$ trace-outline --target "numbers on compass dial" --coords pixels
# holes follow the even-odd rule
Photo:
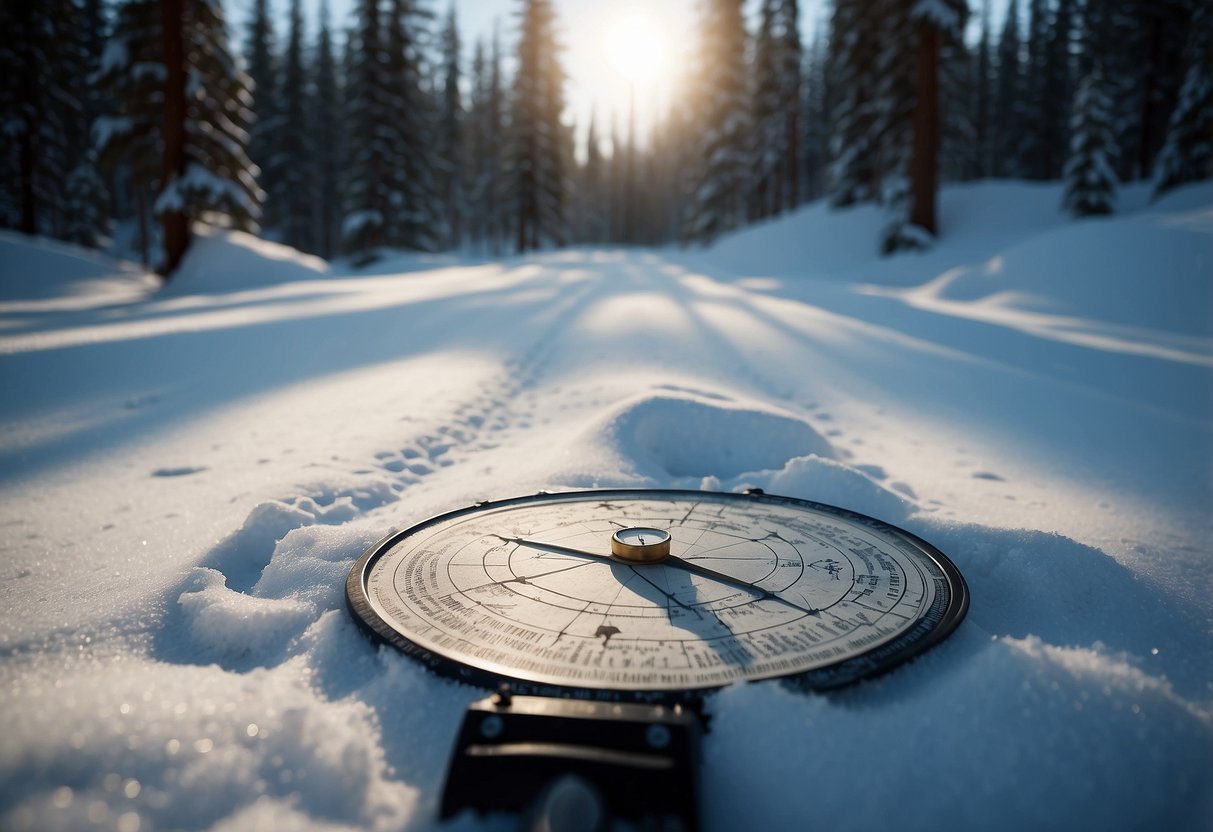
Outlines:
[[[962,579],[947,559],[923,542],[887,524],[827,506],[783,498],[693,492],[623,491],[544,495],[479,506],[435,518],[370,549],[351,573],[347,588],[354,612],[378,635],[435,666],[483,681],[504,680],[573,691],[638,693],[698,691],[738,681],[797,675],[827,684],[881,670],[938,640],[957,624],[968,602]]]

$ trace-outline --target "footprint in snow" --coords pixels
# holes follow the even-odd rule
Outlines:
[[[208,470],[207,466],[181,466],[179,467],[170,467],[157,469],[150,474],[154,477],[167,478],[188,476]]]

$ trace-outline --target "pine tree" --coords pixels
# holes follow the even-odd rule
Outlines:
[[[346,208],[341,228],[342,248],[359,260],[373,258],[385,241],[385,226],[390,208],[384,181],[389,165],[387,131],[381,128],[386,79],[381,60],[381,16],[378,0],[360,0],[355,10],[356,22],[348,44],[348,146],[350,154],[347,164]]]
[[[109,109],[98,116],[93,125],[93,140],[101,169],[126,186],[123,196],[133,205],[138,231],[138,244],[144,264],[149,266],[156,259],[157,237],[151,226],[150,210],[159,180],[161,156],[160,142],[161,108],[165,75],[161,55],[160,10],[158,0],[129,0],[117,8],[111,37],[103,53],[97,75],[98,86]]]
[[[1123,181],[1151,178],[1154,160],[1164,141],[1171,112],[1174,108],[1183,79],[1182,57],[1193,7],[1210,0],[1118,0],[1108,8],[1108,35],[1099,44],[1102,67],[1113,95],[1114,125],[1120,150],[1118,173]]]
[[[464,115],[460,81],[461,48],[454,6],[452,5],[441,35],[442,63],[441,97],[438,130],[438,190],[443,206],[443,248],[458,248],[461,242],[464,210],[463,177],[466,164],[464,156]]]
[[[468,218],[468,237],[487,253],[498,254],[502,251],[504,225],[501,217],[502,163],[501,141],[504,130],[499,48],[495,35],[491,51],[486,55],[484,44],[478,41],[474,50],[472,66],[472,95],[468,119],[469,141]]]
[[[0,118],[2,122],[0,155],[3,177],[0,186],[0,220],[28,234],[54,234],[62,230],[62,185],[71,168],[69,143],[73,123],[83,118],[82,102],[72,91],[79,81],[72,73],[79,68],[76,50],[79,46],[76,12],[70,0],[46,0],[42,2],[5,2],[0,8],[0,24],[5,34],[0,46]]]
[[[997,89],[994,122],[994,176],[1016,178],[1024,174],[1021,155],[1024,137],[1025,112],[1023,68],[1020,55],[1019,16],[1019,0],[1010,0],[998,46]]]
[[[781,99],[784,131],[780,169],[781,182],[779,204],[780,208],[795,209],[801,202],[800,186],[801,131],[802,115],[800,110],[802,79],[801,75],[803,54],[800,36],[799,8],[797,0],[782,0],[780,6],[778,38],[779,50],[777,66]]]
[[[221,3],[216,0],[161,0],[161,53],[165,74],[161,132],[162,154],[161,183],[154,209],[163,227],[164,260],[159,268],[167,278],[177,268],[190,242],[192,221],[204,218],[223,221],[238,228],[255,229],[264,195],[255,182],[255,169],[247,155],[248,125],[251,120],[249,78],[237,67],[228,50]]]
[[[1048,73],[1046,63],[1046,49],[1051,25],[1048,0],[1028,0],[1028,24],[1024,46],[1026,55],[1022,70],[1023,139],[1020,154],[1023,175],[1026,179],[1041,180],[1049,178],[1049,148],[1046,143],[1048,130],[1047,119],[1048,103],[1056,92],[1048,88]]]
[[[1213,177],[1213,33],[1213,11],[1208,3],[1200,3],[1194,9],[1184,54],[1185,76],[1176,107],[1172,113],[1165,143],[1158,156],[1156,168],[1155,198],[1178,186]]]
[[[555,14],[550,0],[524,0],[513,98],[512,139],[509,174],[514,205],[517,251],[523,252],[544,246],[564,244],[567,234],[566,222],[567,192],[565,161],[569,156],[563,144],[568,135],[560,120],[564,110],[564,73],[559,60],[559,49],[555,37]]]
[[[108,228],[108,188],[98,172],[93,152],[89,148],[68,176],[64,184],[64,223],[61,236],[64,240],[88,247],[97,247],[101,243]]]
[[[1075,0],[1057,0],[1045,48],[1044,78],[1040,92],[1043,107],[1042,124],[1044,133],[1042,144],[1047,154],[1045,174],[1048,179],[1060,178],[1069,141],[1069,108],[1074,96],[1074,31],[1076,16]]]
[[[246,152],[251,100],[248,77],[239,70],[228,51],[221,5],[215,0],[132,0],[119,9],[114,37],[106,51],[99,74],[116,111],[99,119],[94,133],[104,159],[128,165],[138,203],[154,181],[156,192],[154,214],[161,220],[163,252],[156,265],[167,277],[177,267],[190,242],[190,223],[202,219],[254,230],[263,196]]]
[[[940,124],[939,177],[940,182],[957,182],[973,180],[979,176],[979,145],[977,136],[978,106],[980,99],[978,77],[976,72],[977,58],[960,33],[953,29],[941,33],[939,48],[939,102]],[[965,5],[960,11],[968,11]]]
[[[277,173],[280,189],[277,207],[282,243],[308,252],[316,250],[313,218],[317,200],[316,183],[311,166],[313,155],[313,121],[311,117],[307,73],[305,65],[303,21],[300,0],[290,0],[289,23],[286,51],[281,62],[282,70],[278,107],[280,123],[278,153],[279,165]],[[320,119],[331,117],[322,113]]]
[[[973,87],[974,101],[974,130],[976,166],[975,171],[975,178],[987,178],[993,175],[995,138],[993,129],[992,82],[990,0],[983,0],[981,13],[980,36],[975,67],[975,75]]]
[[[903,246],[896,239],[904,223],[907,203],[910,193],[910,165],[913,147],[913,118],[916,102],[916,65],[920,35],[910,14],[915,0],[880,0],[877,8],[881,26],[877,33],[876,74],[872,136],[880,202],[889,208],[894,220],[886,231],[883,246],[886,251]]]
[[[591,113],[586,140],[586,163],[582,166],[579,192],[581,201],[579,239],[591,243],[601,243],[605,241],[607,220],[607,212],[605,208],[605,167],[594,115]]]
[[[1094,58],[1077,92],[1071,125],[1071,147],[1064,174],[1066,187],[1062,206],[1076,216],[1108,214],[1113,210],[1117,180],[1114,168],[1116,150],[1111,117],[1112,103],[1107,91],[1105,78],[1099,59]]]
[[[775,31],[778,0],[762,0],[759,26],[753,42],[754,58],[749,97],[751,104],[750,117],[752,149],[750,162],[751,178],[748,215],[751,220],[764,218],[778,212],[775,192],[781,180],[780,165],[784,140],[783,100],[778,63],[780,44]]]
[[[85,87],[75,80],[76,96],[80,106],[72,109],[68,124],[67,157],[73,165],[63,185],[59,233],[63,239],[86,247],[98,247],[105,242],[109,228],[110,202],[109,188],[100,173],[91,131],[94,120],[104,111],[104,102],[95,84],[95,79],[105,47],[108,23],[102,0],[79,0],[76,5],[75,30],[76,40],[70,53],[71,60],[67,78],[85,80]]]
[[[825,36],[827,25],[823,22],[818,27],[813,41],[806,55],[805,62],[802,103],[801,150],[801,185],[799,190],[805,200],[812,200],[824,194],[826,189],[829,158],[831,114],[826,65],[828,58]]]
[[[263,223],[267,229],[278,229],[283,212],[278,209],[284,195],[281,175],[283,164],[280,152],[282,129],[280,101],[280,77],[271,8],[268,0],[253,0],[253,9],[248,24],[243,52],[252,89],[252,109],[255,115],[249,130],[248,155],[258,169],[258,180],[267,195],[263,215]]]
[[[391,0],[386,4],[382,46],[383,55],[380,121],[379,129],[386,134],[384,181],[387,205],[384,228],[385,243],[408,250],[431,251],[437,247],[440,220],[437,193],[433,98],[423,87],[423,59],[424,27],[430,16],[413,0]]]
[[[699,64],[702,84],[700,139],[695,149],[697,169],[685,227],[685,236],[706,243],[744,223],[749,176],[747,144],[749,128],[745,103],[745,31],[740,0],[710,0],[705,9],[702,27]]]
[[[831,151],[831,202],[836,208],[877,199],[879,184],[876,162],[876,111],[874,102],[877,74],[879,18],[875,4],[861,0],[835,0],[830,39],[829,84],[833,93]]]
[[[510,222],[506,192],[507,181],[504,173],[505,157],[502,138],[506,133],[506,110],[502,81],[501,54],[498,37],[495,31],[488,55],[483,55],[483,48],[478,44],[477,53],[479,60],[473,60],[473,97],[469,122],[471,126],[471,183],[469,189],[469,203],[476,208],[470,213],[471,235],[485,251],[498,256],[503,251]]]
[[[959,42],[968,11],[965,0],[886,0],[883,16],[886,23],[884,44],[879,65],[882,78],[878,137],[883,167],[883,200],[893,217],[882,234],[881,249],[886,253],[908,248],[922,248],[937,233],[936,204],[939,175],[940,131],[940,59],[946,42]]]
[[[326,259],[332,258],[338,250],[340,235],[344,139],[343,120],[343,106],[340,83],[330,28],[328,4],[324,2],[321,7],[318,38],[315,50],[314,83],[311,109],[314,114],[313,125],[315,140],[312,145],[312,165],[317,203],[314,234],[316,252]]]

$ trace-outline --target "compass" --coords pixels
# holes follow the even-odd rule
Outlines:
[[[929,543],[888,523],[837,507],[758,492],[743,494],[661,490],[599,490],[537,495],[477,504],[421,522],[372,546],[354,565],[346,582],[349,607],[371,633],[440,672],[490,688],[507,682],[515,693],[657,703],[684,701],[735,682],[783,678],[812,689],[831,688],[886,671],[944,639],[961,621],[969,605],[966,584],[953,563]]]

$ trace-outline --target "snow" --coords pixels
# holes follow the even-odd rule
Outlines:
[[[771,682],[732,687],[712,697],[701,777],[705,828],[1207,829],[1213,814],[1213,550],[1213,312],[1213,199],[1204,184],[1147,204],[1148,188],[1123,190],[1116,216],[1078,221],[1061,216],[1059,185],[987,182],[946,189],[940,207],[941,236],[930,250],[884,260],[873,253],[884,214],[866,207],[831,212],[821,204],[723,239],[709,250],[575,250],[487,263],[401,253],[360,272],[233,231],[207,231],[164,290],[134,268],[64,245],[0,235],[0,735],[0,827],[7,829],[433,829],[445,763],[464,707],[480,695],[363,638],[344,608],[343,580],[354,559],[376,539],[436,513],[484,499],[588,487],[760,488],[866,511],[924,536],[956,561],[973,591],[970,614],[951,639],[893,673],[840,692],[807,696]],[[502,829],[504,819],[463,817],[444,829]]]

